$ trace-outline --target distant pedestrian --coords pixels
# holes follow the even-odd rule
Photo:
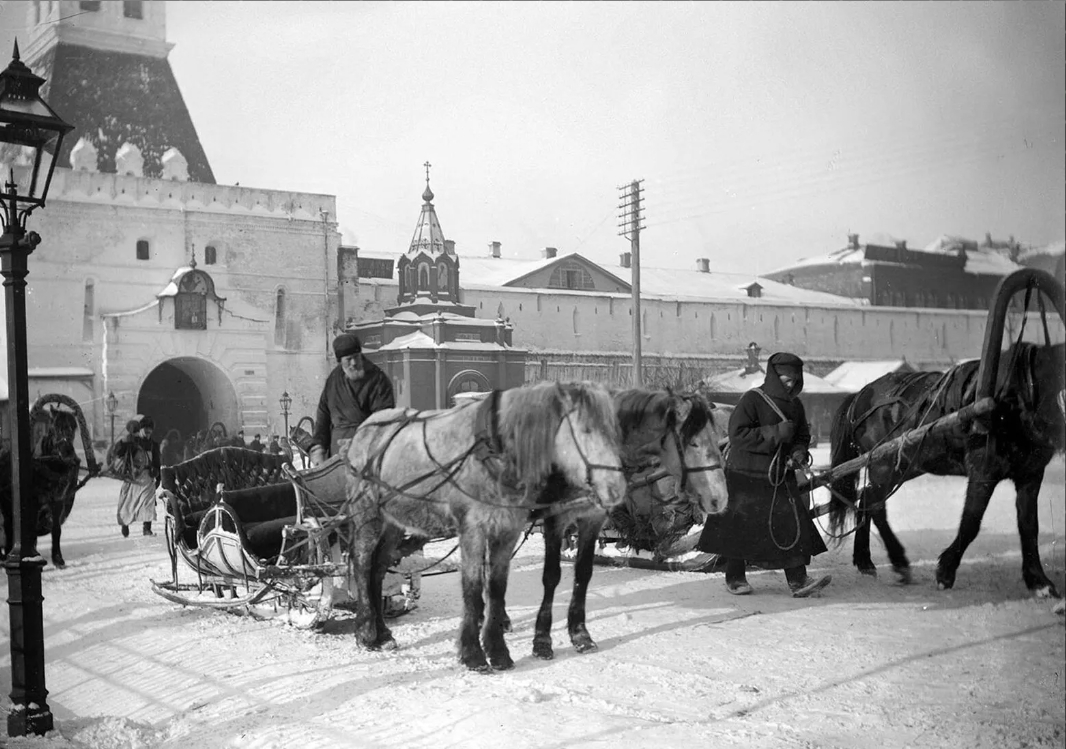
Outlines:
[[[248,446],[249,448],[258,452],[263,452],[264,446],[261,441],[261,434],[256,433],[253,438],[252,442]]]
[[[161,464],[166,466],[175,465],[183,461],[184,457],[184,447],[182,441],[180,432],[176,429],[170,429],[160,444]]]
[[[266,450],[270,454],[275,455],[282,454],[283,451],[279,442],[279,437],[277,434],[273,434]]]
[[[155,493],[159,483],[161,462],[159,446],[152,438],[155,423],[150,416],[139,416],[127,426],[128,432],[115,446],[115,456],[128,462],[128,472],[121,487],[117,515],[117,519],[124,537],[129,536],[129,525],[138,521],[143,523],[143,535],[153,537],[152,524],[156,516],[156,506]]]

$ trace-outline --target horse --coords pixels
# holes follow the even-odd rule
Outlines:
[[[644,492],[654,496],[656,487],[662,484],[671,485],[663,495],[672,499],[649,499],[651,503],[665,505],[666,512],[658,513],[659,520],[671,525],[674,514],[718,514],[726,509],[728,498],[719,441],[722,435],[715,431],[714,405],[698,395],[659,390],[631,389],[615,392],[612,397],[621,430],[622,462],[628,476],[628,494]],[[561,577],[560,560],[563,539],[571,529],[576,529],[577,543],[573,591],[568,611],[567,627],[571,642],[577,653],[587,653],[599,649],[586,627],[586,596],[593,569],[594,548],[609,513],[601,505],[565,503],[558,495],[567,488],[552,480],[537,499],[541,508],[533,513],[542,521],[544,539],[543,596],[536,620],[532,654],[546,660],[554,657],[550,632],[554,594]],[[657,468],[666,475],[657,481],[637,480],[636,475]]]
[[[369,649],[395,648],[396,643],[384,622],[381,589],[387,563],[393,559],[406,533],[422,539],[458,536],[462,557],[461,567],[463,611],[458,640],[459,662],[478,673],[514,667],[504,638],[505,596],[512,551],[549,477],[580,489],[584,500],[612,508],[623,500],[626,485],[619,455],[617,418],[607,391],[599,386],[545,382],[492,393],[485,401],[474,401],[446,410],[387,409],[373,414],[360,426],[344,454],[348,469],[346,510],[350,516],[349,564],[356,609],[357,638]]]
[[[76,492],[80,486],[78,479],[81,461],[75,451],[74,440],[79,428],[86,429],[81,414],[53,408],[45,408],[45,404],[38,401],[31,410],[31,487],[37,501],[36,534],[40,536],[51,535],[51,558],[54,565],[61,570],[66,566],[61,547],[61,528],[72,510]],[[4,555],[11,553],[18,530],[12,527],[12,510],[11,457],[8,448],[0,452],[0,476],[4,477],[0,486],[0,512],[3,516],[5,534]],[[95,463],[87,443],[91,477]],[[59,400],[59,396],[48,396],[48,402]],[[62,396],[61,403],[67,403],[66,397]]]
[[[915,447],[901,451],[896,458],[869,466],[866,487],[857,493],[857,475],[843,476],[831,482],[830,531],[839,536],[849,517],[856,516],[853,562],[862,574],[877,575],[870,557],[868,517],[878,529],[900,583],[911,582],[910,565],[901,543],[888,525],[885,501],[904,482],[922,474],[965,476],[968,480],[963,513],[956,538],[939,556],[936,577],[939,589],[952,589],[962,556],[979,531],[981,520],[996,484],[1007,478],[1015,483],[1018,528],[1021,541],[1023,581],[1036,597],[1060,597],[1043,569],[1038,552],[1038,494],[1048,462],[1066,446],[1066,423],[1057,401],[1066,383],[1063,367],[1066,344],[1042,345],[1019,341],[1004,352],[1007,364],[999,368],[995,411],[989,416],[990,427],[974,432],[962,428],[925,439]],[[924,372],[884,375],[844,400],[835,415],[831,435],[831,460],[833,467],[872,449],[878,444],[975,402],[979,361],[960,362],[946,373]]]

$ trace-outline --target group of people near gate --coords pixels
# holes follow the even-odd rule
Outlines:
[[[724,566],[726,591],[737,596],[754,592],[746,574],[749,565],[765,570],[782,569],[792,597],[804,598],[823,589],[832,581],[829,575],[813,578],[806,573],[811,559],[827,549],[811,517],[806,494],[798,485],[795,473],[811,464],[811,433],[799,395],[803,389],[803,361],[791,353],[776,353],[768,359],[764,383],[743,393],[730,418],[725,470],[730,500],[725,514],[707,517],[697,548],[718,556]],[[387,375],[363,355],[358,336],[344,332],[332,342],[337,365],[327,378],[317,408],[310,452],[312,467],[341,454],[359,426],[374,412],[395,407],[394,389]],[[131,524],[141,521],[144,535],[154,535],[150,525],[155,518],[155,490],[160,478],[160,446],[151,439],[154,426],[151,417],[137,417],[127,425],[127,433],[115,447],[115,455],[128,460],[131,469],[120,493],[118,520],[125,537]]]

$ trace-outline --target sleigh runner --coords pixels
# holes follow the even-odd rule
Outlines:
[[[284,455],[273,455],[237,447],[220,447],[177,465],[163,468],[159,496],[165,503],[165,537],[171,564],[171,581],[151,581],[154,592],[181,605],[234,610],[267,601],[284,610],[291,623],[311,627],[331,616],[338,579],[344,577],[347,568],[337,545],[344,534],[345,475],[343,461],[338,457],[318,467],[296,472]]]

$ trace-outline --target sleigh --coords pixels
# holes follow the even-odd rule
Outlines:
[[[159,498],[164,502],[165,538],[170,560],[171,580],[151,582],[155,593],[180,605],[245,611],[258,604],[271,605],[294,625],[312,627],[331,615],[335,588],[347,571],[338,545],[345,531],[345,467],[339,456],[318,467],[296,472],[285,456],[228,446],[210,450],[180,464],[162,468]]]

